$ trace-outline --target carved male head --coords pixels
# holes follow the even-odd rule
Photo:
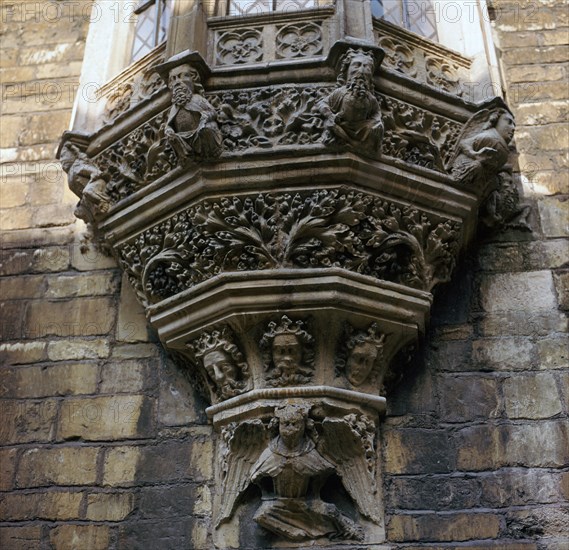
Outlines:
[[[232,358],[228,353],[221,349],[216,349],[204,355],[203,360],[204,367],[212,380],[214,380],[218,387],[223,388],[228,385],[231,381],[235,381],[237,377],[237,370],[234,362]]]
[[[279,375],[289,376],[295,373],[304,364],[308,365],[312,360],[312,355],[311,346],[313,339],[304,328],[304,323],[301,321],[293,322],[286,315],[281,318],[280,323],[273,322],[269,323],[268,330],[261,341],[261,346],[265,351],[265,361],[268,366],[271,362]]]
[[[366,332],[360,331],[350,337],[347,342],[348,355],[345,368],[347,378],[354,386],[358,386],[364,383],[369,377],[382,354],[385,335],[379,333],[377,324],[373,323]]]
[[[302,350],[301,343],[297,335],[289,333],[275,335],[272,345],[272,350],[273,362],[276,368],[280,370],[284,374],[292,374],[300,364],[302,359]]]
[[[286,405],[275,409],[275,416],[279,422],[279,434],[286,446],[290,448],[297,446],[304,437],[306,428],[307,415],[307,411],[305,407],[290,405]]]
[[[172,92],[172,100],[175,105],[183,105],[190,100],[194,92],[199,93],[201,87],[199,84],[199,75],[196,70],[186,63],[170,69],[168,80],[168,86]]]
[[[374,55],[370,52],[365,51],[361,49],[350,49],[343,57],[339,78],[340,83],[352,88],[356,87],[361,89],[372,90],[373,86],[373,78],[376,62]]]
[[[228,327],[224,327],[221,331],[217,330],[205,332],[191,345],[197,358],[201,359],[204,367],[209,377],[213,382],[218,390],[220,397],[227,398],[237,394],[246,386],[243,378],[248,372],[248,366],[238,348],[233,341],[232,335]]]

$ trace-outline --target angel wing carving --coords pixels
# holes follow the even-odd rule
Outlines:
[[[377,523],[380,522],[378,503],[376,497],[377,491],[374,477],[370,469],[368,461],[369,447],[364,436],[356,431],[343,419],[333,419],[325,419],[322,423],[323,434],[319,439],[319,451],[335,465],[345,488],[355,502],[360,513]]]
[[[447,170],[451,170],[455,162],[461,151],[461,144],[467,140],[471,139],[480,133],[485,124],[487,123],[492,112],[490,109],[482,109],[475,113],[465,124],[456,142],[456,146],[446,165]]]
[[[513,138],[515,127],[515,122],[513,116],[506,108],[498,106],[493,109],[483,109],[471,117],[464,127],[454,154],[451,158],[448,166],[453,177],[463,184],[472,185],[480,189],[485,197],[498,186],[497,175],[507,162],[510,155],[510,144]]]
[[[216,522],[216,527],[231,518],[238,503],[238,499],[248,486],[250,482],[251,469],[268,443],[268,431],[260,419],[241,422],[236,425],[229,425],[224,431],[224,436],[226,447],[223,468],[223,491],[221,497],[221,504]]]

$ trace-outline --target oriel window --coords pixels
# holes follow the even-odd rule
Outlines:
[[[172,0],[141,0],[139,4],[134,11],[137,18],[131,60],[132,62],[136,61],[145,55],[155,47],[166,39],[169,21],[170,20]]]
[[[228,5],[228,11],[227,15],[235,16],[256,15],[269,12],[286,12],[299,11],[305,9],[309,9],[318,7],[318,0],[229,0]]]
[[[434,41],[438,41],[436,22],[436,6],[432,0],[371,0],[372,16],[380,18],[416,33],[426,38]]]

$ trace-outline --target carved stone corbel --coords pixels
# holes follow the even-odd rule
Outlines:
[[[458,256],[475,235],[479,219],[486,227],[527,227],[527,208],[521,207],[508,163],[514,122],[504,104],[497,100],[476,106],[417,81],[407,90],[398,71],[411,69],[407,48],[395,47],[390,69],[381,69],[383,49],[351,40],[336,42],[325,59],[316,56],[320,46],[306,57],[288,54],[269,65],[247,65],[240,74],[222,65],[211,72],[197,53],[182,53],[154,68],[165,84],[153,83],[151,96],[137,105],[120,105],[120,123],[105,125],[93,135],[66,134],[59,155],[73,191],[80,197],[78,215],[88,220],[111,247],[165,347],[211,405],[205,410],[217,433],[216,487],[212,538],[215,549],[238,548],[249,517],[260,540],[283,547],[368,544],[376,546],[385,542],[377,428],[386,400],[382,395],[392,362],[424,335],[435,286],[450,280]],[[295,26],[298,35],[315,36],[314,25]],[[430,99],[421,103],[417,88]]]

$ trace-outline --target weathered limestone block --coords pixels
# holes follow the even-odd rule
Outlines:
[[[9,493],[0,502],[0,515],[8,521],[34,520],[39,519],[56,521],[59,520],[75,520],[80,518],[80,509],[83,496],[82,492],[59,491],[57,492],[29,493],[25,494],[15,493]]]
[[[61,340],[49,341],[47,345],[47,357],[52,361],[74,360],[95,359],[108,357],[110,350],[110,346],[108,340],[99,338],[93,339],[71,338],[67,340]],[[81,323],[73,326],[80,331],[86,326]],[[64,323],[56,325],[61,328],[62,333],[70,327],[64,327]],[[99,325],[92,329],[99,333]]]
[[[131,493],[96,493],[87,495],[87,503],[86,518],[95,521],[120,521],[125,519],[134,509],[134,495]]]
[[[6,400],[0,400],[0,414],[4,420],[0,425],[0,440],[14,443],[43,442],[51,441],[55,433],[58,410],[57,401],[50,399],[45,399],[41,401],[23,400]]]
[[[136,477],[138,461],[140,456],[140,448],[135,446],[119,446],[108,449],[105,454],[103,476],[103,485],[116,486],[127,486],[133,484]]]
[[[149,399],[140,395],[117,395],[110,397],[78,398],[70,398],[63,402],[59,421],[58,434],[59,439],[66,439],[81,438],[88,441],[125,439],[142,437],[152,429],[150,417],[152,405]]]
[[[536,373],[504,380],[504,393],[506,414],[510,418],[527,418],[531,419],[548,418],[558,415],[562,412],[562,408],[557,391],[557,386],[554,376],[549,373]]]
[[[70,542],[79,547],[88,548],[94,550],[107,550],[110,536],[109,527],[105,525],[61,525],[50,530],[50,541],[56,550],[65,550],[69,547]]]
[[[548,271],[536,271],[532,272],[489,275],[482,281],[480,289],[482,306],[485,311],[491,313],[514,310],[534,311],[542,309],[549,310],[556,308],[556,299],[553,286],[552,274]]]
[[[400,515],[393,517],[389,523],[388,530],[390,539],[395,542],[414,541],[438,541],[442,542],[468,540],[474,538],[496,538],[500,530],[500,516],[496,514],[481,513],[477,514],[463,514],[441,515],[427,514],[422,516]]]
[[[97,458],[99,449],[95,447],[78,448],[72,447],[60,447],[48,449],[33,449],[26,451],[21,455],[16,478],[16,482],[19,488],[35,487],[55,485],[93,485],[97,477]]]
[[[33,526],[28,525],[24,526],[0,527],[0,539],[5,545],[16,550],[32,550],[41,544],[42,530],[40,525]]]
[[[90,363],[71,363],[69,364],[54,364],[47,366],[40,366],[20,367],[12,370],[4,371],[3,375],[7,389],[4,395],[17,398],[35,398],[62,395],[69,395],[90,394],[96,391],[99,374],[98,365]]]

